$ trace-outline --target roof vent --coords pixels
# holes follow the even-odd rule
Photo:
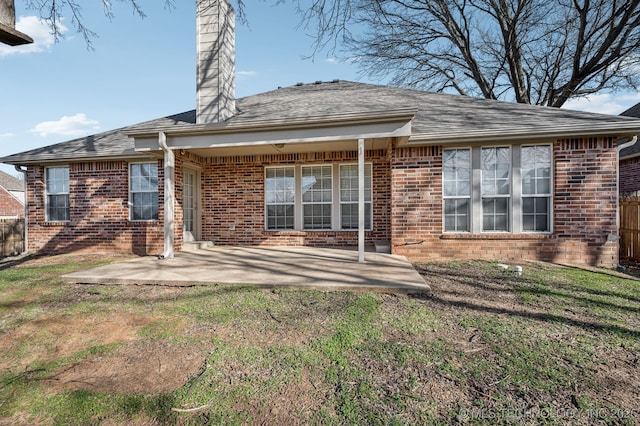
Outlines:
[[[337,83],[341,80],[337,79],[335,79],[331,81],[333,82],[331,83]]]
[[[299,82],[294,85],[298,87],[305,85],[304,84],[303,82]]]
[[[320,80],[316,80],[318,81],[315,81],[316,86],[317,85],[322,84],[322,81]]]

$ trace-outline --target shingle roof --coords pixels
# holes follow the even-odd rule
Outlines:
[[[258,122],[269,122],[324,117],[329,119],[333,116],[347,114],[363,114],[400,109],[415,108],[417,112],[412,122],[412,134],[440,135],[461,134],[467,132],[483,132],[497,135],[516,131],[528,134],[539,133],[542,129],[571,128],[587,129],[605,125],[627,125],[634,120],[640,129],[640,121],[623,117],[496,101],[392,87],[336,80],[332,82],[295,85],[239,99],[235,102],[238,112],[224,124],[240,127]],[[133,139],[126,135],[133,132],[154,131],[176,127],[203,126],[195,124],[195,110],[107,132],[9,156],[0,160],[11,163],[66,158],[86,158],[98,156],[112,156],[135,155]]]
[[[621,113],[620,115],[623,116],[631,117],[640,118],[640,103],[638,103]]]
[[[631,146],[620,151],[620,158],[623,158],[631,156],[635,156],[640,153],[640,142],[636,142],[635,144]],[[640,118],[640,103],[638,103],[621,113],[620,116],[632,117],[636,118]]]
[[[4,188],[8,191],[24,191],[24,182],[16,177],[12,176],[5,172],[0,171],[0,186]]]

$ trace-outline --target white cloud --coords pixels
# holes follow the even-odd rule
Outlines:
[[[1,135],[0,133],[0,138],[9,138],[14,136],[14,134],[12,133],[2,133]]]
[[[39,123],[32,129],[29,131],[40,134],[40,136],[56,135],[67,136],[79,136],[89,134],[99,130],[100,129],[98,121],[87,118],[86,114],[82,113],[71,116],[64,116],[56,121],[47,121]]]
[[[256,71],[237,71],[236,74],[237,77],[252,77],[258,74],[257,73]]]
[[[332,64],[341,62],[341,60],[337,58],[327,58],[326,57],[325,62],[328,63]]]
[[[16,23],[16,29],[30,36],[34,41],[33,43],[19,46],[11,46],[0,44],[0,57],[16,54],[23,54],[41,52],[49,50],[55,41],[50,28],[46,22],[36,16],[20,16]],[[60,32],[64,34],[68,31],[68,28],[59,23]]]
[[[637,103],[640,102],[640,93],[635,93],[629,92],[627,93],[618,94],[604,93],[591,95],[567,101],[563,107],[567,109],[606,114],[618,115]]]

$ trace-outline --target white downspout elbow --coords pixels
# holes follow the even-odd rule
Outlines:
[[[174,231],[175,227],[174,223],[175,211],[174,213],[175,203],[175,155],[172,149],[168,148],[165,132],[159,132],[158,142],[160,147],[164,153],[164,251],[161,258],[174,258]]]

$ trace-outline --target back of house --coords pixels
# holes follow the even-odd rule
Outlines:
[[[234,11],[225,0],[203,7],[198,1],[197,74],[196,110],[4,157],[1,161],[27,168],[29,249],[51,253],[85,250],[170,254],[194,241],[211,241],[217,245],[293,245],[351,247],[360,245],[389,247],[391,252],[417,260],[472,259],[526,259],[613,267],[618,261],[617,225],[618,150],[640,132],[640,120],[628,118],[509,103],[338,80],[295,85],[235,100]]]

